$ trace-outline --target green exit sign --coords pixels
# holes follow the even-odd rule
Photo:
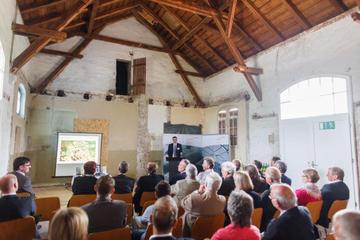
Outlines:
[[[329,121],[325,122],[320,122],[320,130],[326,130],[335,129],[335,121]]]

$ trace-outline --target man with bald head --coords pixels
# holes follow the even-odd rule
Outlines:
[[[315,238],[313,227],[311,220],[310,215],[307,209],[301,206],[297,206],[297,200],[296,196],[294,192],[289,185],[285,184],[273,184],[270,188],[270,193],[269,197],[273,205],[276,209],[280,211],[280,215],[277,219],[273,219],[269,224],[263,236],[262,240],[314,240]]]
[[[2,194],[0,201],[0,221],[7,221],[23,217],[34,214],[31,212],[32,206],[32,198],[21,198],[17,197],[16,192],[18,189],[18,184],[17,177],[12,174],[8,174],[0,179],[0,187]]]
[[[355,240],[359,239],[360,233],[360,212],[358,211],[350,210],[344,209],[346,210],[341,210],[336,213],[333,217],[332,222],[333,226],[332,224],[335,239],[338,240]]]

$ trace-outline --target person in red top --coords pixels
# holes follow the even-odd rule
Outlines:
[[[248,194],[241,190],[235,190],[230,194],[228,202],[227,209],[231,222],[231,224],[225,227],[220,229],[212,236],[211,240],[260,240],[261,238],[260,232],[258,228],[251,224],[251,217],[253,210],[253,200]]]
[[[314,169],[309,168],[311,169],[307,169],[303,170],[303,174],[302,179],[305,184],[304,188],[297,189],[295,192],[298,200],[298,205],[305,206],[310,202],[322,200],[321,193],[321,192],[319,188],[316,184],[319,180],[320,178],[318,172]]]

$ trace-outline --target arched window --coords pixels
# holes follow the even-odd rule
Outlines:
[[[3,86],[4,82],[5,68],[5,56],[3,48],[1,42],[0,43],[0,99],[2,99],[3,95]]]
[[[26,96],[26,92],[25,88],[23,84],[19,84],[18,90],[17,93],[17,98],[16,113],[23,118],[25,117],[25,112]]]
[[[337,77],[320,77],[316,78],[312,78],[293,85],[280,94],[281,114],[281,119],[289,119],[307,117],[312,117],[324,115],[330,115],[348,112],[346,79]]]
[[[236,146],[237,144],[237,140],[238,134],[237,135],[238,120],[238,108],[233,108],[226,110],[222,110],[218,112],[218,118],[219,134],[229,134],[230,136],[230,145],[232,146]]]

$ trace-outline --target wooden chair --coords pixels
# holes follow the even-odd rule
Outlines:
[[[45,197],[43,198],[37,198],[35,199],[36,205],[36,215],[41,215],[41,221],[49,221],[53,216],[55,211],[56,212],[59,208],[60,210],[60,201],[59,197]]]
[[[156,192],[143,192],[141,196],[140,202],[140,206],[143,207],[146,202],[156,200],[155,193]]]
[[[124,194],[112,194],[112,199],[115,200],[121,200],[126,202],[127,203],[133,203],[133,198],[132,193],[128,193]]]
[[[178,208],[178,218],[183,216],[185,212],[185,211],[180,205]]]
[[[15,194],[20,198],[24,198],[31,197],[31,194],[28,192],[20,192]]]
[[[219,229],[223,227],[224,225],[225,216],[223,212],[221,214],[214,216],[201,216],[197,218],[192,227],[191,234],[191,238],[192,238],[196,240],[202,240],[205,238],[211,238],[214,233]]]
[[[88,239],[89,240],[105,240],[103,239],[110,240],[119,240],[117,239],[126,240],[131,240],[131,235],[130,228],[126,227],[122,228],[118,228],[106,231],[93,233],[89,234]]]
[[[129,225],[132,223],[133,215],[133,207],[132,203],[127,203],[127,220],[126,224]]]
[[[79,207],[91,202],[95,200],[96,198],[96,194],[93,194],[89,195],[74,195],[70,198],[68,203],[68,207]]]
[[[330,219],[331,220],[334,214],[339,211],[343,209],[346,209],[348,202],[348,200],[335,200],[332,204],[328,212],[328,219]]]
[[[182,218],[178,218],[178,219],[172,231],[173,236],[177,238],[180,238],[182,236],[182,232],[183,220]],[[153,233],[153,224],[148,224],[145,234],[145,236],[144,240],[149,240],[150,237]]]
[[[255,208],[252,214],[252,224],[254,225],[260,229],[261,221],[263,213],[263,208]]]
[[[143,206],[142,207],[142,213],[143,215],[145,211],[147,207],[148,207],[154,204],[155,202],[155,200],[153,200],[145,202]]]
[[[310,213],[312,222],[314,225],[317,222],[320,216],[321,209],[324,201],[320,200],[319,201],[309,202],[306,206],[308,209]]]
[[[273,219],[277,219],[280,215],[280,211],[278,210],[277,209],[274,215],[273,214]]]
[[[29,216],[30,217],[20,218],[15,220],[0,222],[0,239],[23,240],[32,240],[35,236],[35,221],[33,217]]]
[[[325,240],[335,240],[334,234],[332,233],[331,233],[327,235]]]

